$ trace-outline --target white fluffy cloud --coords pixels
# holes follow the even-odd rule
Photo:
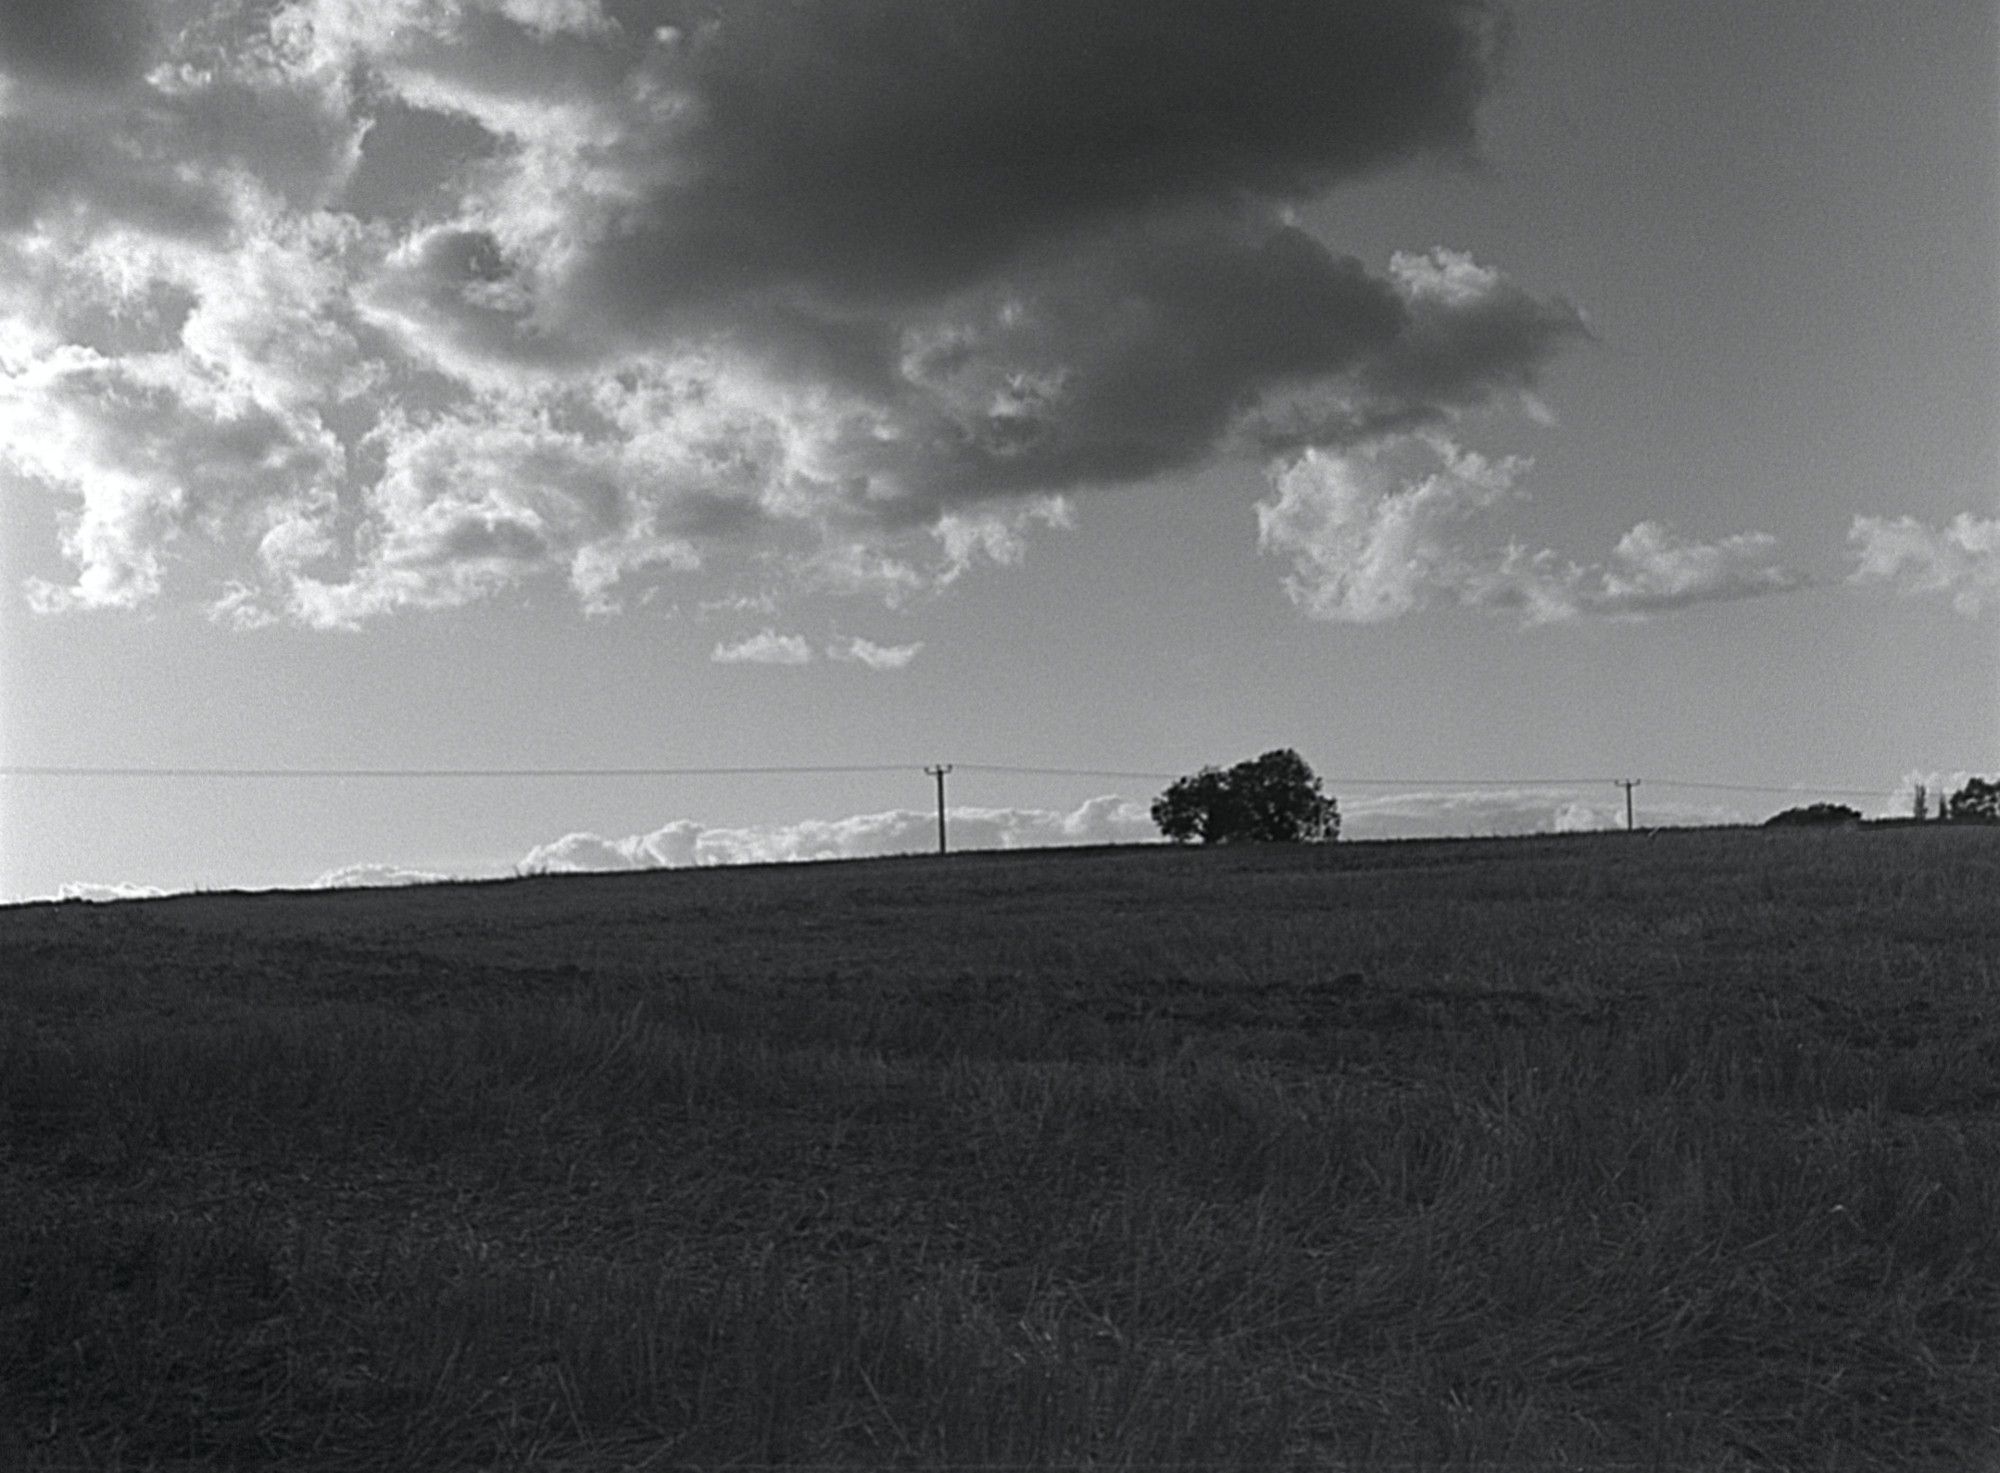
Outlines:
[[[1635,614],[1665,611],[1699,604],[1783,593],[1803,586],[1805,579],[1773,562],[1777,540],[1765,532],[1731,534],[1711,543],[1687,542],[1659,522],[1643,520],[1622,537],[1601,573],[1572,587],[1573,606],[1580,612]]]
[[[1861,584],[1890,584],[1906,595],[1946,594],[1957,611],[1970,617],[2000,605],[2000,517],[1984,518],[1962,512],[1942,527],[1932,528],[1908,516],[1889,518],[1856,516],[1848,534],[1856,564],[1850,580]]]
[[[814,657],[812,648],[802,636],[777,634],[774,630],[768,628],[732,644],[717,643],[710,658],[717,663],[743,663],[785,665],[801,665],[811,662]]]
[[[1450,250],[1396,255],[1383,272],[1336,255],[1290,222],[1288,206],[1397,159],[1468,148],[1501,27],[1480,0],[1219,9],[1206,3],[809,7],[754,2],[691,11],[611,0],[295,0],[251,7],[226,0],[12,0],[0,13],[0,436],[7,474],[58,496],[67,576],[30,585],[37,609],[135,608],[191,583],[221,621],[350,627],[395,610],[456,606],[537,581],[565,581],[584,610],[610,613],[634,587],[747,558],[809,586],[901,599],[1021,555],[1028,533],[1069,524],[1069,495],[1182,468],[1227,451],[1347,445],[1526,394],[1549,357],[1588,334],[1578,311]]]
[[[1257,506],[1261,547],[1293,561],[1286,592],[1313,618],[1352,623],[1380,623],[1440,602],[1516,612],[1533,624],[1591,615],[1637,617],[1708,603],[1791,591],[1807,580],[1775,562],[1776,540],[1763,533],[1735,534],[1710,543],[1687,541],[1656,521],[1642,521],[1625,534],[1604,564],[1587,568],[1518,544],[1481,546],[1480,526],[1510,497],[1530,462],[1515,457],[1496,461],[1466,450],[1438,432],[1386,437],[1346,451],[1311,450],[1272,471],[1273,494]]]
[[[816,658],[814,648],[802,635],[780,634],[768,627],[734,642],[719,642],[711,652],[711,661],[729,664],[738,663],[795,666],[809,664]],[[906,667],[924,647],[921,641],[899,646],[880,645],[856,635],[831,640],[823,647],[827,658],[836,662],[858,664],[877,671],[897,670]]]
[[[384,888],[443,882],[453,878],[441,873],[385,863],[359,863],[341,867],[325,872],[311,882],[310,889]]]
[[[150,885],[127,883],[72,882],[62,885],[54,898],[60,900],[77,900],[93,902],[104,902],[159,897],[169,892]]]
[[[828,646],[828,656],[836,661],[855,662],[875,670],[894,670],[906,667],[924,647],[921,641],[899,646],[879,645],[861,637],[847,637]]]
[[[936,843],[935,811],[892,810],[837,819],[741,828],[708,827],[689,820],[676,821],[648,833],[615,838],[579,832],[529,850],[520,868],[537,872],[581,872],[849,858],[931,851]],[[1043,809],[956,807],[947,810],[950,845],[965,850],[1145,842],[1159,838],[1144,805],[1115,795],[1091,799],[1067,812]]]
[[[834,819],[739,828],[711,827],[686,819],[647,832],[619,837],[577,832],[531,849],[517,867],[529,872],[600,872],[846,858],[932,852],[936,843],[935,810],[901,809]],[[1355,840],[1573,832],[1624,827],[1622,799],[1616,792],[1556,789],[1471,789],[1339,796],[1343,838]],[[953,807],[948,810],[949,843],[956,850],[1159,842],[1146,801],[1106,794],[1071,810]],[[1733,805],[1655,798],[1641,802],[1641,822],[1648,827],[1746,822],[1751,816]]]
[[[307,883],[307,889],[383,888],[444,882],[456,877],[441,873],[390,863],[367,862],[347,865],[326,872]],[[78,900],[101,902],[159,897],[184,891],[171,891],[152,885],[133,883],[70,882],[60,886],[53,896],[9,897],[5,903],[21,903],[37,899]]]
[[[1564,802],[1556,807],[1548,822],[1549,831],[1561,833],[1601,831],[1618,827],[1618,821],[1610,804],[1595,805],[1578,801]]]
[[[1257,507],[1261,545],[1268,551],[1291,556],[1295,572],[1285,583],[1290,596],[1314,617],[1356,623],[1382,622],[1424,606],[1439,591],[1462,587],[1469,574],[1457,549],[1454,528],[1507,495],[1526,462],[1511,459],[1493,463],[1434,435],[1422,441],[1440,463],[1438,469],[1405,481],[1379,445],[1344,454],[1310,451],[1273,476],[1275,495]]]

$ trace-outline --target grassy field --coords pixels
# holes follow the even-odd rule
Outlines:
[[[0,910],[0,1469],[650,1469],[766,1466],[1279,1467],[2000,1468],[2000,830],[1938,825],[1839,832],[1718,831],[1276,849],[1046,852],[250,897],[226,895]]]

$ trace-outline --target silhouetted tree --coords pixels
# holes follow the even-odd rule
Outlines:
[[[1927,789],[1924,783],[1919,782],[1914,785],[1912,812],[1915,820],[1921,822],[1929,818]]]
[[[1340,826],[1337,802],[1323,793],[1321,781],[1292,749],[1277,749],[1224,770],[1209,766],[1172,784],[1152,805],[1151,816],[1165,837],[1182,842],[1195,838],[1205,843],[1248,842],[1315,842],[1336,840]]]
[[[1765,821],[1765,826],[1858,825],[1862,817],[1859,811],[1849,806],[1823,802],[1783,810]]]
[[[1239,825],[1232,808],[1227,773],[1209,765],[1190,776],[1175,781],[1150,807],[1151,817],[1164,836],[1177,842],[1198,838],[1204,842],[1219,842]]]
[[[1973,822],[2000,823],[2000,781],[1973,776],[1950,798],[1948,817],[1955,822]]]

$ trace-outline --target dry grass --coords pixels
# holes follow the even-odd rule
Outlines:
[[[2000,831],[1941,827],[1835,833],[1720,832],[1252,851],[1060,853],[0,910],[0,1468],[651,1469],[765,1466],[1328,1467],[1948,1468],[1996,1465],[2000,1432]]]

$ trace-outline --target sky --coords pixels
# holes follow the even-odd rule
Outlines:
[[[1149,800],[1175,775],[1292,746],[1327,780],[1350,838],[1549,831],[1622,825],[1626,777],[1644,825],[1745,821],[1821,798],[1880,814],[2000,765],[2000,20],[1987,0],[1260,3],[643,3],[633,0],[10,0],[0,17],[0,898],[860,855],[930,846],[937,762],[960,846],[1144,840]],[[735,769],[632,776],[284,776],[285,771]],[[47,775],[73,768],[251,770],[264,776]]]

